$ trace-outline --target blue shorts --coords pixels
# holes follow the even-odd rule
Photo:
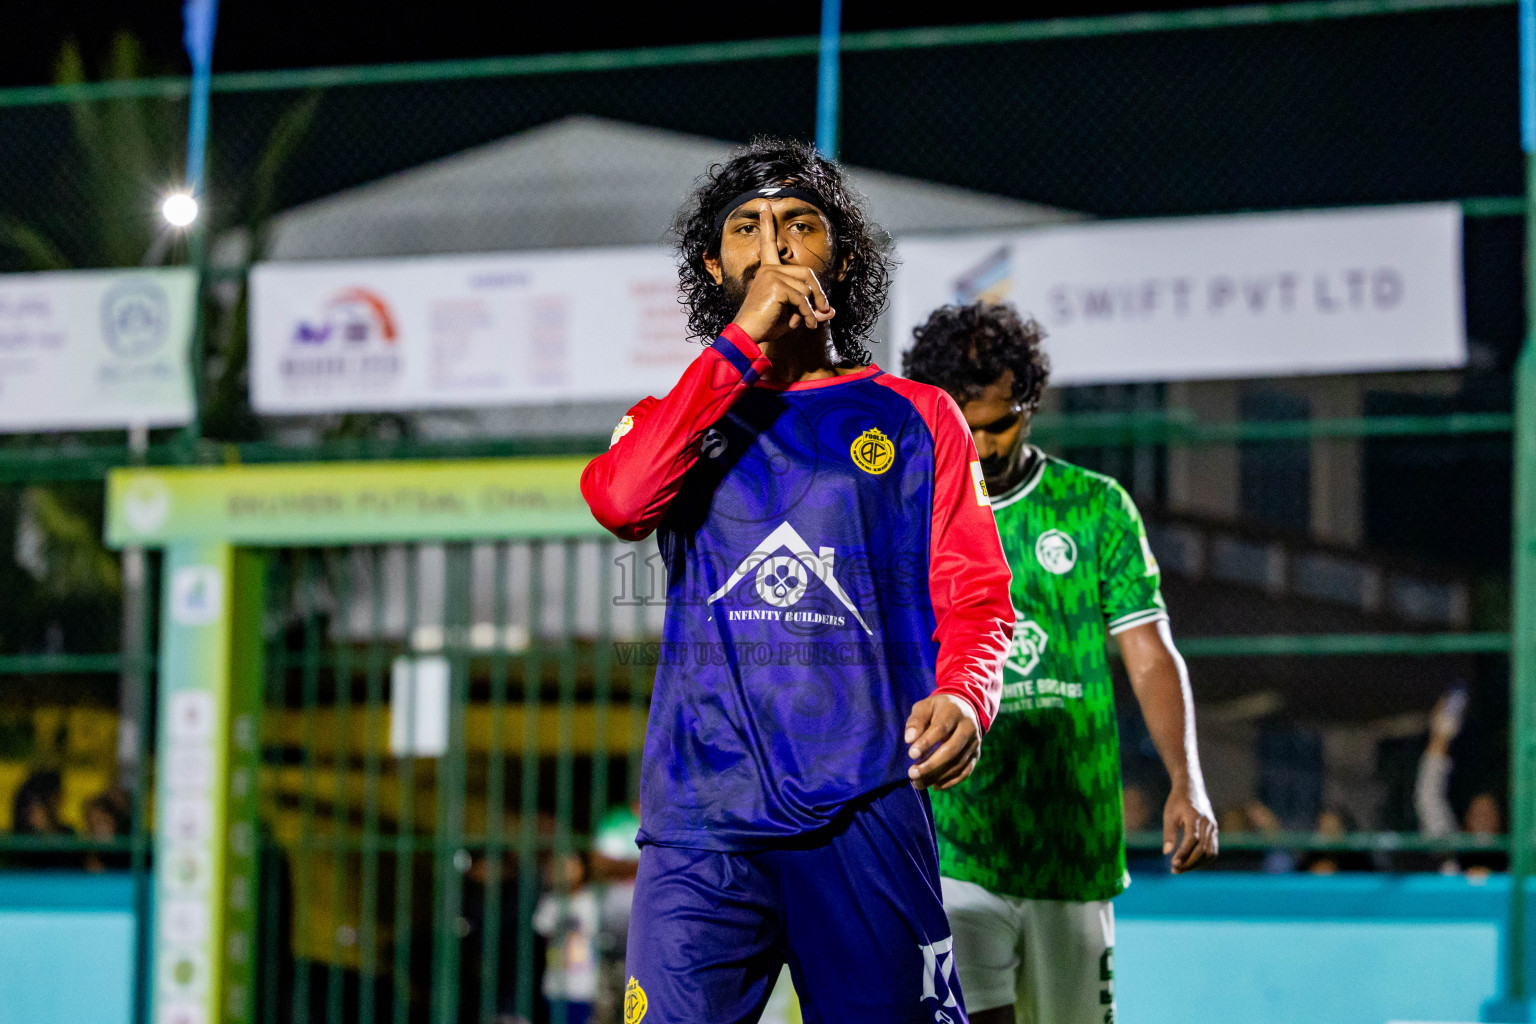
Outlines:
[[[649,845],[642,849],[627,948],[626,1024],[747,1024],[757,1021],[785,962],[789,966],[807,1024],[964,1024],[967,1020],[953,961],[952,940],[942,901],[933,823],[927,796],[903,784],[852,804],[831,826],[792,842],[753,852],[721,852]]]

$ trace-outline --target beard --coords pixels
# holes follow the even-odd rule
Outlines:
[[[989,490],[995,495],[1018,484],[1033,466],[1035,457],[1028,443],[1030,425],[1026,422],[1013,444],[1008,451],[979,459],[984,480]]]
[[[745,299],[750,280],[749,275],[735,278],[724,277],[719,286],[710,288],[699,297],[694,313],[700,319],[705,330],[709,332],[711,338],[718,335],[738,314]]]
[[[1005,479],[1016,462],[1018,457],[1017,452],[1010,451],[1006,453],[989,456],[979,460],[984,478],[990,486]]]
[[[749,287],[752,270],[747,273],[737,277],[723,277],[721,287],[721,306],[730,311],[727,322],[735,317],[739,312],[744,301]]]

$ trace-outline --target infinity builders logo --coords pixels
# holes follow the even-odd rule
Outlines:
[[[764,619],[772,621],[843,625],[843,618],[835,614],[789,610],[805,596],[811,579],[817,579],[870,635],[874,633],[834,574],[835,548],[823,546],[815,552],[788,522],[783,522],[741,562],[723,586],[709,597],[710,604],[721,600],[747,577],[756,574],[755,587],[759,597],[769,608],[731,610],[729,619]]]

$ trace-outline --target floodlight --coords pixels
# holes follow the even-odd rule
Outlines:
[[[193,196],[184,192],[175,192],[165,197],[161,205],[162,216],[171,225],[177,228],[189,227],[197,218],[199,211],[199,204]]]

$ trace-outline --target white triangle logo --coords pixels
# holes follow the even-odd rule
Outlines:
[[[869,635],[874,633],[835,577],[833,568],[836,549],[824,546],[816,553],[787,521],[773,530],[758,547],[741,562],[724,585],[709,597],[709,604],[720,600],[750,574],[759,572],[759,592],[768,603],[782,606],[795,603],[804,593],[805,582],[787,577],[779,563],[796,563],[822,582],[855,618]],[[788,550],[790,558],[773,558],[779,550]],[[777,578],[769,579],[762,570],[772,570],[778,573]]]

